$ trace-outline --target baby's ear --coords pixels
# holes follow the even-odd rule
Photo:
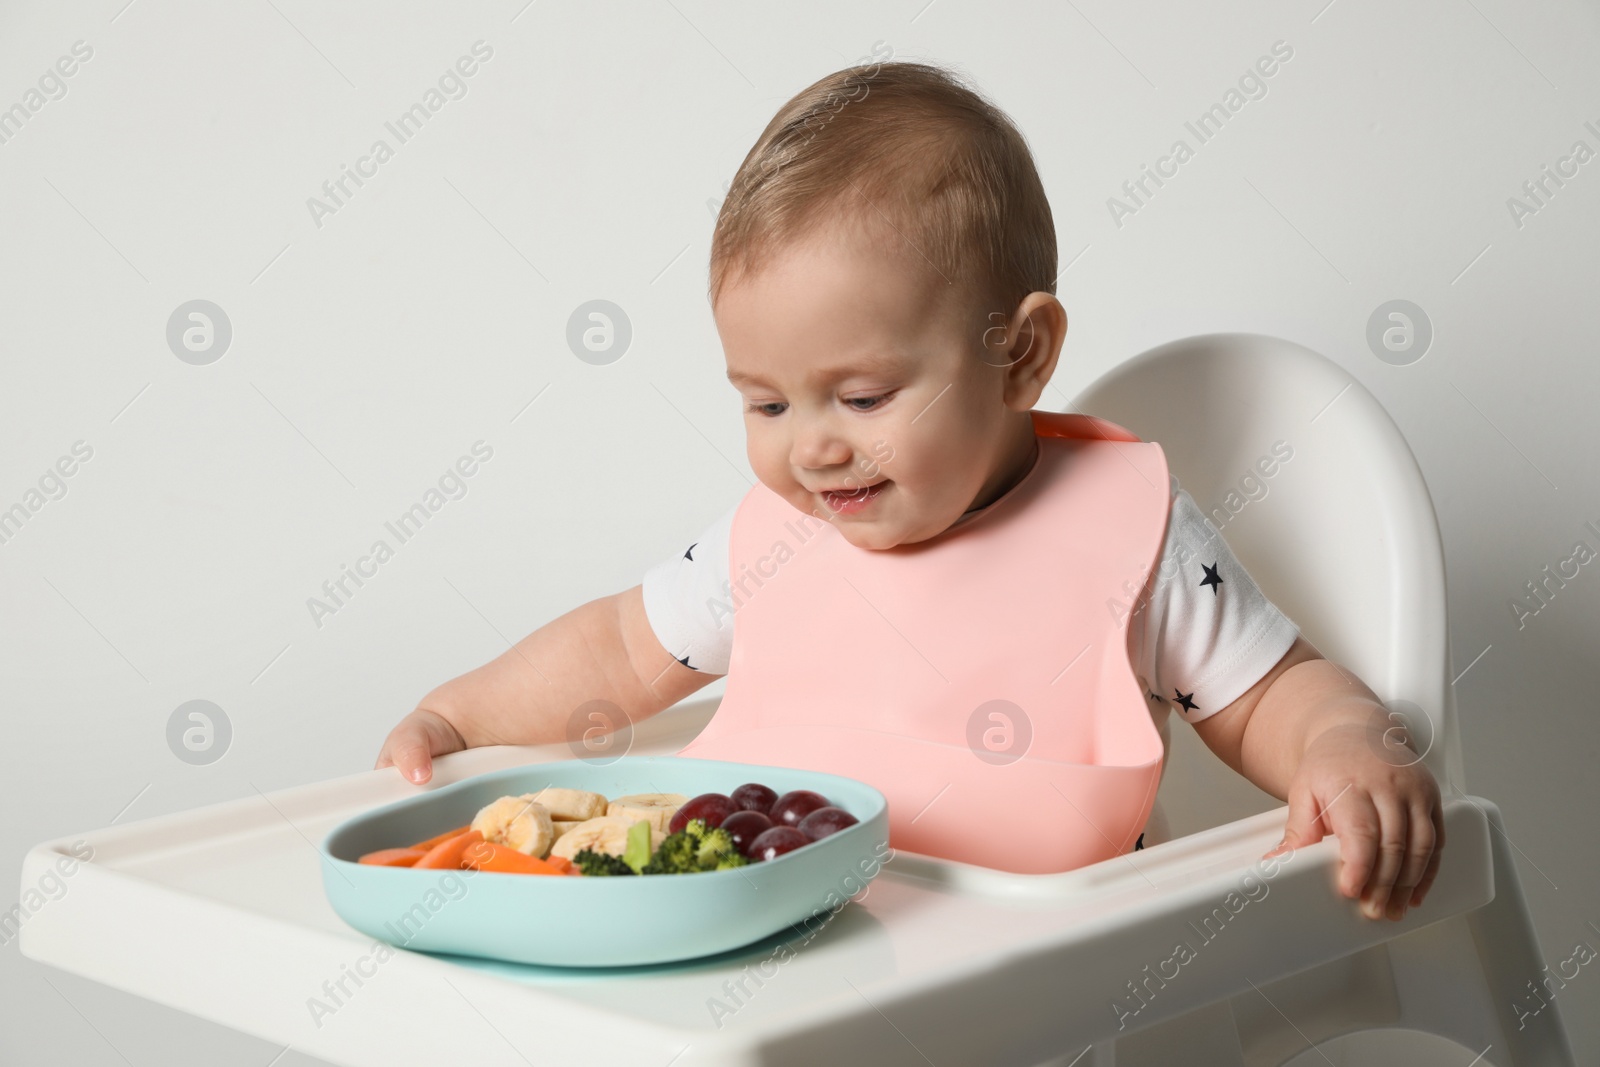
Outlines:
[[[1029,294],[1018,306],[1012,317],[1009,332],[1010,350],[1004,358],[1018,384],[1037,390],[1035,400],[1053,375],[1065,339],[1067,320],[1065,309],[1052,294],[1040,291]]]

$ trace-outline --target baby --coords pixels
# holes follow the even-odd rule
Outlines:
[[[391,731],[376,761],[421,784],[431,777],[431,757],[473,746],[561,742],[581,707],[617,707],[635,724],[726,674],[727,692],[711,722],[683,754],[843,773],[873,783],[890,798],[890,840],[897,847],[1018,871],[1066,870],[1141,847],[1161,769],[1172,705],[1227,765],[1290,806],[1284,839],[1267,857],[1339,835],[1339,889],[1372,918],[1398,919],[1429,892],[1444,841],[1439,788],[1419,758],[1385,759],[1370,741],[1370,722],[1385,711],[1372,690],[1318,653],[1264,596],[1168,469],[1160,449],[1101,419],[1034,409],[1057,365],[1068,319],[1054,292],[1058,264],[1051,211],[1025,141],[1004,114],[938,66],[893,61],[849,68],[823,78],[783,105],[744,160],[721,207],[711,246],[709,295],[731,382],[743,396],[749,462],[760,482],[695,541],[648,571],[641,585],[582,605],[540,628],[498,658],[435,689]]]

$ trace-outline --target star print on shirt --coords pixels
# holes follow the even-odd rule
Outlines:
[[[1137,601],[1138,612],[1129,616],[1129,652],[1134,681],[1146,692],[1147,711],[1162,725],[1173,707],[1191,724],[1217,713],[1261,676],[1288,650],[1297,634],[1296,625],[1266,598],[1248,571],[1229,550],[1204,512],[1169,476],[1172,496],[1160,558],[1153,571],[1177,580],[1155,582]],[[658,561],[641,584],[649,621],[663,648],[680,650],[674,659],[696,672],[718,677],[730,673],[733,614],[708,608],[727,601],[732,527],[740,505],[737,500],[686,549]],[[1182,704],[1155,687],[1158,680],[1170,689],[1178,679],[1206,685],[1175,692]],[[1183,575],[1203,566],[1203,576],[1183,582]],[[1222,583],[1230,589],[1226,600],[1219,595]],[[1209,603],[1202,593],[1207,587],[1214,593]]]
[[[1185,712],[1190,712],[1199,710],[1192,699],[1193,692],[1186,694],[1175,688],[1175,700],[1181,705]]]

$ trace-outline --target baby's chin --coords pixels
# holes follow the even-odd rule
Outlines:
[[[872,550],[884,550],[892,548],[904,542],[894,531],[880,528],[880,524],[874,523],[868,524],[856,523],[850,524],[838,523],[837,527],[846,540],[857,547]]]
[[[838,522],[834,524],[847,541],[859,548],[881,551],[918,543],[932,538],[950,527],[953,522],[926,521],[923,528],[908,528],[903,522],[886,519],[873,522]]]

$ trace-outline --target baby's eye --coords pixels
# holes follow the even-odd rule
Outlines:
[[[878,396],[846,398],[845,403],[860,411],[867,411],[872,410],[888,399],[890,394],[883,394]]]
[[[764,403],[755,403],[747,404],[745,410],[748,412],[757,413],[771,417],[781,414],[786,405],[782,402],[768,402]],[[780,410],[768,410],[772,408],[777,408]]]

